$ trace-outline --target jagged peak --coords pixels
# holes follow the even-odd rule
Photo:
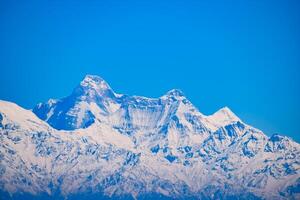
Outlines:
[[[99,76],[95,75],[86,75],[84,78],[76,88],[74,89],[73,94],[73,95],[77,96],[86,97],[91,97],[89,98],[104,96],[109,97],[113,97],[116,95],[115,94],[109,85],[104,79]]]
[[[227,106],[220,109],[216,112],[213,114],[206,117],[206,118],[209,122],[209,123],[213,125],[213,129],[215,129],[226,125],[240,121],[241,123],[241,121]]]
[[[169,91],[164,95],[162,97],[161,95],[160,99],[165,100],[172,102],[183,102],[185,104],[192,104],[186,97],[183,92],[179,89],[173,89]]]
[[[224,120],[233,121],[240,121],[240,119],[226,106],[222,108],[213,114],[214,118],[220,118]]]
[[[240,120],[231,110],[231,109],[226,106],[220,109],[216,112],[213,115],[213,116],[218,117],[220,117],[227,120],[236,121],[240,121]]]
[[[169,91],[166,93],[166,96],[183,97],[184,95],[184,93],[179,89],[173,89]]]
[[[104,79],[99,76],[95,75],[86,75],[82,81],[80,83],[81,86],[88,88],[98,89],[99,91],[99,89],[104,90],[111,89],[107,82]]]

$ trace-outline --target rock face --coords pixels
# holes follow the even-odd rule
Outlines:
[[[244,123],[227,107],[221,109],[212,115],[206,116],[198,111],[180,90],[171,90],[165,95],[157,99],[116,94],[103,79],[97,76],[88,75],[74,90],[70,96],[59,100],[52,100],[37,105],[32,111],[24,109],[10,102],[0,101],[0,197],[8,199],[110,199],[300,199],[300,145],[289,138],[278,135],[268,137],[262,132]]]

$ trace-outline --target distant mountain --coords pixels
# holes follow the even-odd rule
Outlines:
[[[103,79],[97,76],[87,75],[68,97],[39,104],[32,110],[26,110],[13,103],[0,100],[0,199],[145,199],[300,199],[300,145],[288,137],[276,135],[269,137],[259,130],[244,123],[227,107],[221,109],[212,115],[206,116],[198,111],[180,90],[172,90],[159,98],[149,98],[115,93]]]

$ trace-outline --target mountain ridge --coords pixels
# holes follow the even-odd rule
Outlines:
[[[276,134],[269,137],[259,130],[248,125],[238,118],[229,108],[225,107],[208,116],[201,113],[183,94],[180,90],[173,90],[158,98],[149,98],[116,94],[104,80],[95,76],[87,75],[70,96],[57,100],[53,100],[37,105],[32,111],[24,109],[13,103],[0,100],[0,183],[1,187],[0,194],[9,199],[22,199],[28,194],[31,199],[46,198],[69,199],[97,197],[104,199],[245,199],[300,199],[300,145],[290,138]]]
[[[76,103],[75,101],[85,102],[92,103],[96,103],[105,113],[110,110],[106,108],[105,104],[109,104],[109,102],[103,102],[103,99],[109,99],[113,104],[117,104],[121,101],[127,100],[132,102],[133,101],[142,101],[146,102],[146,100],[153,101],[159,101],[163,100],[171,102],[183,101],[185,103],[191,104],[195,110],[199,110],[187,99],[182,91],[178,89],[172,89],[160,97],[156,98],[152,98],[141,96],[131,96],[124,94],[118,94],[113,91],[107,82],[99,76],[93,75],[86,75],[85,77],[69,96],[58,100],[54,100],[50,99],[47,103],[40,103],[33,108],[33,112],[39,117],[43,120],[48,121],[49,116],[45,117],[45,113],[40,113],[42,107],[47,107],[50,111],[52,106],[54,108],[56,103],[61,104],[72,104],[67,106],[71,107]],[[222,118],[226,116],[234,120],[239,121],[238,117],[227,107],[224,107],[219,110],[206,118],[214,118],[219,117],[215,115],[218,115]],[[83,128],[80,126],[71,127],[66,129],[57,127],[49,121],[49,124],[56,128],[64,130],[71,130],[77,128]],[[225,123],[230,121],[230,119],[227,119],[222,122]],[[70,101],[72,102],[62,103],[62,101]],[[61,112],[61,107],[58,111]],[[200,111],[199,113],[204,116]],[[48,113],[53,114],[48,111],[47,115]],[[87,127],[84,124],[83,127]],[[70,107],[66,109],[71,109]]]

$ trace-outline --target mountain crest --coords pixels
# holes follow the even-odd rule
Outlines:
[[[210,116],[203,115],[187,99],[180,90],[172,90],[160,98],[152,98],[115,94],[100,76],[87,75],[70,96],[40,104],[32,110],[25,110],[14,104],[0,101],[0,194],[2,198],[3,191],[8,193],[7,199],[26,192],[34,195],[49,194],[49,199],[71,199],[81,193],[84,197],[75,199],[129,199],[127,197],[134,199],[242,199],[299,199],[300,167],[300,145],[286,137],[274,134],[270,139],[260,131],[244,123],[226,106]],[[93,194],[104,194],[105,198]],[[22,200],[28,196],[19,196]],[[58,198],[56,194],[64,196]],[[143,196],[148,193],[149,197]]]
[[[210,124],[214,126],[212,127],[218,128],[222,127],[222,126],[234,123],[239,121],[240,123],[241,121],[228,107],[224,107],[222,108],[213,114],[206,117]]]
[[[181,90],[177,89],[173,89],[169,91],[166,94],[161,97],[161,99],[163,99],[168,100],[166,99],[173,101],[188,101],[184,94]]]
[[[114,97],[115,95],[113,91],[107,82],[99,76],[93,75],[86,75],[85,77],[75,89],[74,88],[73,95],[78,96],[90,97],[88,98],[91,99],[102,97]]]
[[[86,75],[84,79],[80,82],[80,86],[89,89],[94,89],[99,91],[104,90],[111,90],[111,89],[107,82],[99,76],[93,75]]]
[[[179,89],[173,89],[169,91],[166,93],[166,96],[181,97],[185,96],[184,95],[184,93]]]
[[[92,124],[96,118],[101,121],[103,121],[103,116],[111,116],[117,124],[122,120],[123,113],[127,113],[126,109],[130,103],[130,107],[139,108],[138,112],[148,114],[135,116],[133,123],[144,124],[144,120],[153,117],[157,120],[161,120],[158,116],[164,116],[169,117],[169,113],[173,113],[178,108],[187,118],[191,118],[191,113],[196,112],[199,116],[203,116],[203,114],[199,112],[185,96],[181,90],[177,89],[173,89],[169,91],[159,99],[151,100],[144,97],[142,102],[140,97],[123,98],[125,95],[119,95],[114,92],[105,80],[99,76],[93,75],[86,75],[70,96],[59,100],[50,100],[46,103],[37,105],[33,110],[36,115],[43,120],[47,121],[52,126],[60,130],[73,130],[79,128],[85,128]],[[204,116],[208,121],[203,122],[199,119],[199,123],[204,123],[214,130],[226,125],[239,121],[241,121],[228,107],[224,107],[217,112],[210,116]],[[138,110],[130,110],[131,115]],[[153,110],[153,113],[147,113],[147,110]]]
[[[220,117],[220,118],[232,121],[240,121],[240,119],[226,106],[222,108],[212,115],[214,115],[216,117]]]

